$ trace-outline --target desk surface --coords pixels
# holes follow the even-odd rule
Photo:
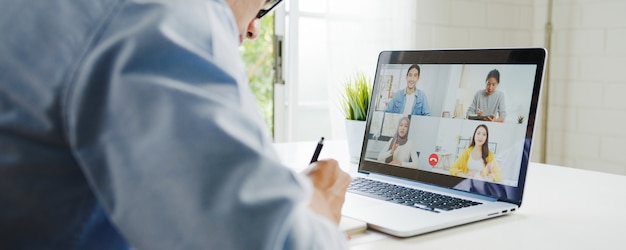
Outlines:
[[[544,249],[626,249],[626,176],[616,175],[531,162],[529,167],[523,201],[520,209],[516,212],[508,215],[408,238],[398,238],[373,231],[369,231],[362,235],[356,235],[350,243],[350,249],[358,250],[371,249]],[[303,169],[307,165],[317,142],[299,142],[297,143],[277,143],[276,147],[283,162],[296,170]],[[349,163],[347,144],[343,141],[328,141],[319,158],[336,158],[343,169],[352,174],[356,173],[356,165]]]

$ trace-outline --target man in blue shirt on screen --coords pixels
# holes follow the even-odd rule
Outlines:
[[[282,165],[249,89],[238,46],[244,39],[257,37],[259,19],[281,0],[100,0],[82,1],[60,0],[38,1],[2,0],[0,31],[3,35],[0,51],[0,211],[0,249],[346,249],[345,237],[337,227],[345,194],[350,178],[333,160],[322,160],[312,164],[304,174],[295,173]]]
[[[394,113],[398,113],[406,115],[413,115],[430,116],[430,109],[426,95],[422,90],[417,89],[417,82],[419,81],[421,70],[418,64],[412,64],[407,71],[406,80],[406,88],[395,93],[389,102],[387,107],[386,112]]]

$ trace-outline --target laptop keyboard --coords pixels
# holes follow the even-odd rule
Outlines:
[[[352,182],[348,188],[349,192],[355,193],[382,200],[389,201],[399,204],[422,209],[438,213],[438,210],[449,211],[481,204],[481,203],[430,192],[396,185],[364,178],[356,177]]]

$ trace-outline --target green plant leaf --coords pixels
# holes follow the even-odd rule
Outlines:
[[[341,102],[341,107],[347,120],[359,120],[363,121],[366,120],[369,105],[372,92],[372,85],[370,80],[363,72],[358,72],[352,77],[347,79],[344,85],[344,89]]]

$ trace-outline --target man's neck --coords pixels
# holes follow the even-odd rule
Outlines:
[[[407,95],[412,94],[415,92],[415,88],[408,88],[407,87],[406,92]]]

